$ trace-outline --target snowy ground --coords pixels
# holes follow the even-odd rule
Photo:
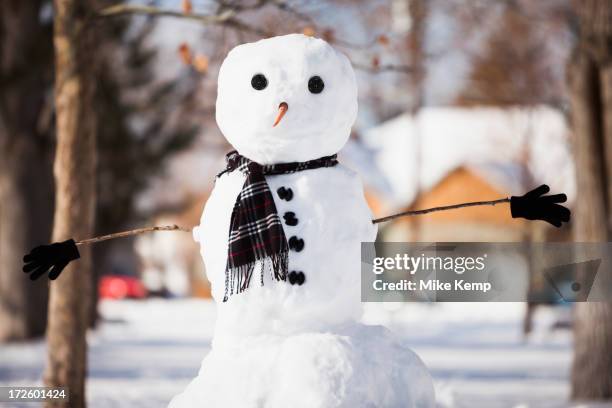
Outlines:
[[[368,304],[364,318],[367,323],[385,324],[401,335],[422,358],[433,374],[440,407],[567,407],[569,369],[571,361],[571,334],[565,330],[550,330],[559,312],[544,307],[535,314],[536,330],[527,343],[522,338],[520,329],[524,305],[519,303],[475,304],[450,303],[437,305],[419,304]],[[214,303],[198,300],[103,301],[101,311],[104,320],[99,329],[89,335],[90,351],[88,394],[91,407],[164,407],[173,395],[181,391],[196,374],[202,358],[209,349],[215,314]],[[44,364],[45,346],[43,342],[3,345],[0,349],[0,385],[39,385]]]

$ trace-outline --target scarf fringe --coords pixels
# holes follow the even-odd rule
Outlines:
[[[266,270],[270,271],[271,278],[277,281],[287,281],[288,271],[289,251],[284,251],[248,264],[226,269],[224,302],[228,301],[229,297],[235,294],[241,293],[249,287],[254,272],[257,266],[260,273],[260,285],[264,287],[264,274]]]

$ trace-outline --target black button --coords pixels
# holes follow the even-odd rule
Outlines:
[[[297,278],[296,282],[298,285],[302,285],[305,281],[305,276],[303,272],[299,272],[298,274],[297,272]]]
[[[305,281],[305,276],[303,272],[301,272],[291,271],[288,275],[288,279],[290,284],[293,285],[297,284],[298,285],[302,285]]]
[[[283,216],[284,219],[286,224],[290,226],[295,226],[298,224],[298,220],[295,216],[295,213],[293,212],[286,212]]]
[[[297,252],[299,252],[303,250],[305,244],[303,239],[298,238],[295,236],[293,236],[288,240],[289,248],[294,250]]]
[[[279,197],[284,200],[289,201],[293,198],[293,192],[291,188],[280,187],[277,191]]]

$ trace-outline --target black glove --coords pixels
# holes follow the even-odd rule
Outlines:
[[[31,273],[30,280],[36,280],[48,271],[49,273],[49,279],[54,280],[58,277],[63,270],[70,261],[81,258],[75,242],[72,238],[68,240],[60,243],[54,243],[50,245],[43,245],[35,247],[31,252],[23,257],[24,266],[22,271],[26,273]]]
[[[512,196],[510,201],[511,213],[513,218],[524,218],[530,220],[543,220],[557,227],[561,227],[563,222],[570,222],[571,211],[558,203],[566,202],[567,198],[566,194],[559,194],[542,196],[550,191],[549,185],[542,185],[520,197]]]

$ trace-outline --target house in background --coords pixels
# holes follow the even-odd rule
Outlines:
[[[422,109],[418,115],[402,114],[363,133],[361,138],[352,140],[342,153],[341,160],[360,173],[364,182],[366,197],[376,218],[409,210],[421,209],[472,201],[492,200],[513,195],[521,195],[542,183],[548,184],[554,192],[566,192],[570,208],[575,198],[576,185],[569,145],[570,133],[564,116],[556,110],[546,107],[484,108],[432,107]],[[494,206],[466,208],[411,217],[403,217],[380,225],[378,240],[389,242],[512,242],[571,241],[569,224],[558,230],[543,222],[528,222],[511,218],[508,204]],[[524,285],[527,295],[540,292],[546,287],[534,271],[539,267],[533,260],[520,256],[512,265],[514,283]],[[410,303],[393,302],[370,305],[392,317],[412,313]],[[528,301],[523,326],[525,336],[529,333],[536,304]],[[558,322],[564,319],[563,311],[558,311]]]
[[[562,113],[548,107],[484,108],[426,107],[415,117],[405,113],[363,133],[360,140],[353,140],[342,153],[341,159],[361,174],[366,188],[366,196],[376,217],[412,210],[472,201],[491,200],[512,195],[520,195],[540,184],[547,183],[554,192],[568,193],[570,207],[575,195],[574,169],[569,147],[569,131]],[[511,218],[508,203],[492,207],[473,207],[412,217],[404,217],[380,226],[379,239],[385,241],[521,241],[536,228],[539,240],[563,240],[569,234],[566,226],[560,232],[541,223],[527,223]]]
[[[433,242],[456,241],[497,241],[504,242],[521,240],[524,232],[524,223],[520,220],[512,219],[509,215],[509,208],[506,203],[494,206],[480,207],[471,207],[448,211],[433,213],[417,217],[404,217],[382,228],[385,241],[412,241]],[[478,174],[476,170],[465,166],[461,166],[451,171],[437,184],[428,190],[420,192],[415,201],[401,211],[436,207],[450,204],[480,200],[487,200],[507,196],[507,191],[494,185]]]

